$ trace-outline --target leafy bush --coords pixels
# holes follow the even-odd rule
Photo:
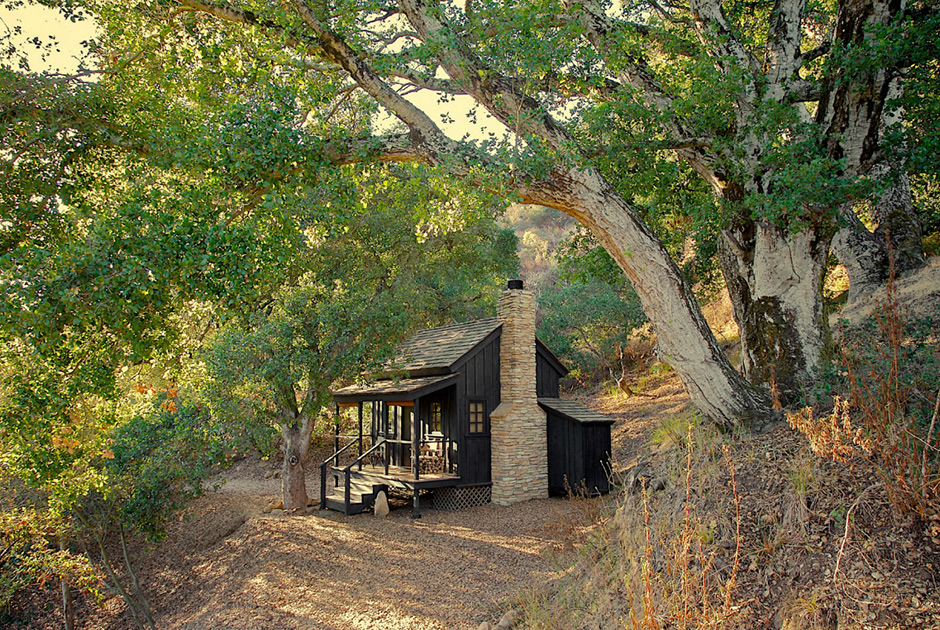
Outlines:
[[[95,593],[98,580],[92,565],[85,556],[56,547],[52,542],[58,535],[60,523],[43,510],[30,508],[19,508],[0,512],[0,602],[0,608],[5,607],[16,592],[35,583],[54,579],[66,581],[84,590]]]
[[[135,417],[115,431],[112,447],[113,457],[106,465],[118,499],[121,520],[150,537],[159,537],[163,532],[162,524],[169,512],[182,506],[184,501],[202,492],[202,483],[213,466],[225,460],[227,453],[227,437],[213,421],[207,408],[194,405],[176,405],[173,397],[166,397],[152,413]]]

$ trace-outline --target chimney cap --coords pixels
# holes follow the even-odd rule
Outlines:
[[[524,288],[524,284],[523,280],[519,279],[510,279],[507,283],[507,290],[520,290]]]

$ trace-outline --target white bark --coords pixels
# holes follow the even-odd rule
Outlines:
[[[443,13],[419,0],[401,0],[400,8],[419,38],[434,48],[436,59],[461,91],[472,96],[488,112],[521,135],[537,136],[558,155],[549,175],[536,181],[519,172],[516,188],[525,200],[557,208],[571,215],[590,228],[632,281],[658,336],[659,343],[687,387],[695,405],[721,425],[754,424],[769,408],[769,402],[730,366],[704,320],[693,295],[657,238],[639,216],[594,168],[570,166],[584,162],[575,139],[518,83],[486,65],[448,24]],[[470,154],[440,131],[427,115],[391,88],[358,52],[351,48],[304,0],[290,0],[299,15],[315,36],[323,58],[342,67],[364,91],[402,120],[410,129],[411,146],[427,161],[461,175],[471,172],[471,166],[486,160],[485,156]],[[726,38],[729,28],[717,3],[701,0],[702,28],[726,43],[721,53],[756,71],[761,64],[739,44]],[[697,169],[707,176],[713,155],[691,151],[685,157],[698,161]],[[648,78],[637,65],[637,81]]]
[[[919,269],[927,263],[922,250],[920,225],[913,211],[904,164],[892,164],[882,153],[882,144],[887,131],[903,126],[903,111],[888,109],[888,103],[901,97],[903,87],[893,68],[878,68],[856,79],[839,83],[834,78],[821,98],[817,120],[826,126],[826,147],[831,157],[844,160],[847,175],[865,176],[876,182],[890,182],[871,206],[870,218],[877,228],[873,234],[853,214],[853,206],[847,202],[841,209],[843,225],[833,242],[833,251],[847,268],[850,281],[850,300],[855,300],[881,285],[889,275],[889,255],[894,257],[896,272],[903,273]],[[841,3],[833,40],[847,46],[869,41],[877,28],[889,24],[903,13],[906,2],[895,3],[883,0],[855,0]]]
[[[591,230],[629,278],[656,333],[660,349],[681,378],[697,408],[721,425],[729,428],[739,424],[752,425],[767,421],[769,401],[731,367],[703,317],[692,292],[658,239],[597,171],[556,168],[547,182],[540,182],[522,191],[525,201],[554,207],[570,214]]]
[[[781,228],[758,221],[748,235],[727,231],[721,249],[721,261],[742,339],[742,356],[744,372],[750,381],[771,384],[784,404],[795,401],[801,395],[803,379],[818,366],[829,343],[828,327],[821,298],[821,287],[826,268],[827,238],[810,229],[789,236]]]

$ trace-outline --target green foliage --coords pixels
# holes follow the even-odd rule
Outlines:
[[[556,255],[559,260],[560,282],[553,286],[544,288],[539,297],[540,317],[538,323],[538,336],[570,367],[584,374],[595,372],[600,367],[609,375],[619,376],[622,365],[623,352],[634,329],[646,322],[638,297],[608,254],[582,229],[576,229],[569,240],[562,245]]]
[[[209,389],[214,412],[226,421],[246,423],[257,431],[264,425],[276,427],[294,421],[299,413],[315,416],[323,409],[328,409],[330,385],[336,380],[354,378],[360,371],[383,359],[404,330],[407,320],[404,309],[384,293],[374,293],[370,287],[351,282],[319,283],[307,275],[295,285],[283,287],[268,306],[241,321],[231,320],[214,338],[206,357],[211,377]]]
[[[167,515],[182,506],[188,498],[201,494],[204,480],[214,468],[224,463],[232,447],[223,427],[211,416],[207,407],[182,404],[177,408],[177,396],[167,396],[149,414],[134,417],[113,432],[110,457],[103,460],[113,492],[112,499],[118,502],[121,521],[150,537],[161,537]]]
[[[308,194],[332,210],[330,217],[306,219],[302,225],[302,246],[296,251],[294,264],[305,272],[287,279],[266,301],[230,320],[213,339],[206,358],[210,373],[209,396],[214,411],[231,423],[240,417],[256,442],[266,443],[264,427],[277,427],[300,415],[314,417],[329,403],[329,387],[335,380],[356,380],[362,371],[379,367],[408,330],[491,312],[499,283],[516,270],[515,237],[510,231],[498,229],[484,199],[421,167],[395,166],[345,170],[325,179]]]
[[[92,566],[85,556],[58,548],[55,543],[59,530],[57,520],[41,509],[27,508],[17,508],[0,512],[0,548],[4,549],[0,557],[0,610],[4,609],[16,592],[32,584],[49,580],[64,580],[85,591],[97,596],[98,581]]]

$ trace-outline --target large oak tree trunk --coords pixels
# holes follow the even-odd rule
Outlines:
[[[831,77],[823,92],[815,119],[826,128],[825,146],[830,157],[844,161],[847,174],[866,177],[885,186],[871,207],[870,219],[876,227],[873,233],[856,217],[851,202],[841,208],[843,226],[832,242],[833,251],[847,269],[850,282],[849,300],[857,299],[884,283],[889,273],[889,256],[894,259],[896,271],[901,274],[922,268],[926,263],[922,247],[920,224],[913,210],[908,179],[903,164],[892,164],[884,153],[882,143],[888,130],[900,130],[903,124],[903,110],[890,109],[890,102],[900,98],[903,88],[895,68],[878,67],[868,72],[846,67],[849,80],[841,73]],[[868,47],[881,28],[891,24],[902,16],[906,3],[902,0],[844,0],[839,7],[833,41],[847,49]]]
[[[730,364],[702,315],[693,293],[659,240],[599,173],[591,169],[564,169],[556,167],[548,178],[524,191],[526,201],[554,207],[567,213],[589,228],[626,274],[640,298],[644,310],[657,336],[659,347],[684,383],[695,406],[721,426],[728,428],[740,425],[751,427],[767,422],[771,415],[769,398],[748,383]]]
[[[308,452],[313,425],[312,421],[306,417],[297,422],[282,425],[281,430],[283,439],[281,448],[284,456],[282,467],[282,493],[283,509],[287,511],[305,508],[308,504],[309,499],[307,494],[304,461]]]
[[[889,248],[895,271],[902,275],[918,270],[927,264],[923,249],[921,224],[913,209],[909,180],[906,173],[899,173],[897,177],[897,181],[880,196],[872,211],[873,218],[877,224],[874,234],[876,241],[885,244]],[[880,172],[888,170],[879,165],[873,169],[874,177],[881,177]]]
[[[880,286],[888,276],[888,251],[884,241],[879,242],[875,234],[868,230],[856,215],[852,207],[852,203],[846,203],[840,212],[843,224],[834,237],[831,246],[834,254],[845,267],[849,278],[849,293],[848,300],[852,301],[869,294]]]
[[[821,288],[825,273],[829,238],[815,229],[807,229],[795,235],[785,233],[782,228],[763,222],[748,222],[745,227],[727,230],[719,244],[719,261],[728,286],[735,318],[739,326],[742,349],[742,365],[745,376],[754,384],[770,384],[782,404],[787,405],[800,399],[805,378],[818,365],[829,345],[828,323],[823,309]]]
[[[923,253],[921,225],[913,210],[909,183],[906,173],[893,175],[896,181],[883,192],[871,209],[870,218],[876,226],[874,232],[870,231],[856,215],[851,203],[845,204],[840,212],[843,226],[833,239],[832,250],[846,268],[850,283],[848,301],[853,301],[870,293],[883,285],[889,276],[892,262],[896,274],[903,275],[926,266],[926,258]],[[873,168],[873,177],[891,177],[882,164]]]
[[[451,79],[495,117],[518,134],[537,136],[562,157],[546,176],[527,181],[525,173],[517,173],[518,191],[525,202],[540,204],[562,210],[589,228],[626,274],[638,294],[663,351],[683,381],[695,405],[722,427],[753,426],[766,420],[770,411],[769,399],[736,372],[722,352],[699,309],[691,289],[686,285],[673,261],[647,225],[595,168],[572,167],[566,158],[577,160],[576,140],[531,97],[519,88],[518,83],[488,67],[444,20],[444,13],[419,0],[403,0],[399,5],[420,40],[436,43],[437,60]],[[432,164],[445,165],[455,175],[468,174],[468,152],[443,134],[431,119],[387,84],[341,37],[330,31],[303,0],[293,0],[299,14],[316,35],[324,55],[341,66],[369,94],[407,124],[415,144],[424,152],[424,159]]]

